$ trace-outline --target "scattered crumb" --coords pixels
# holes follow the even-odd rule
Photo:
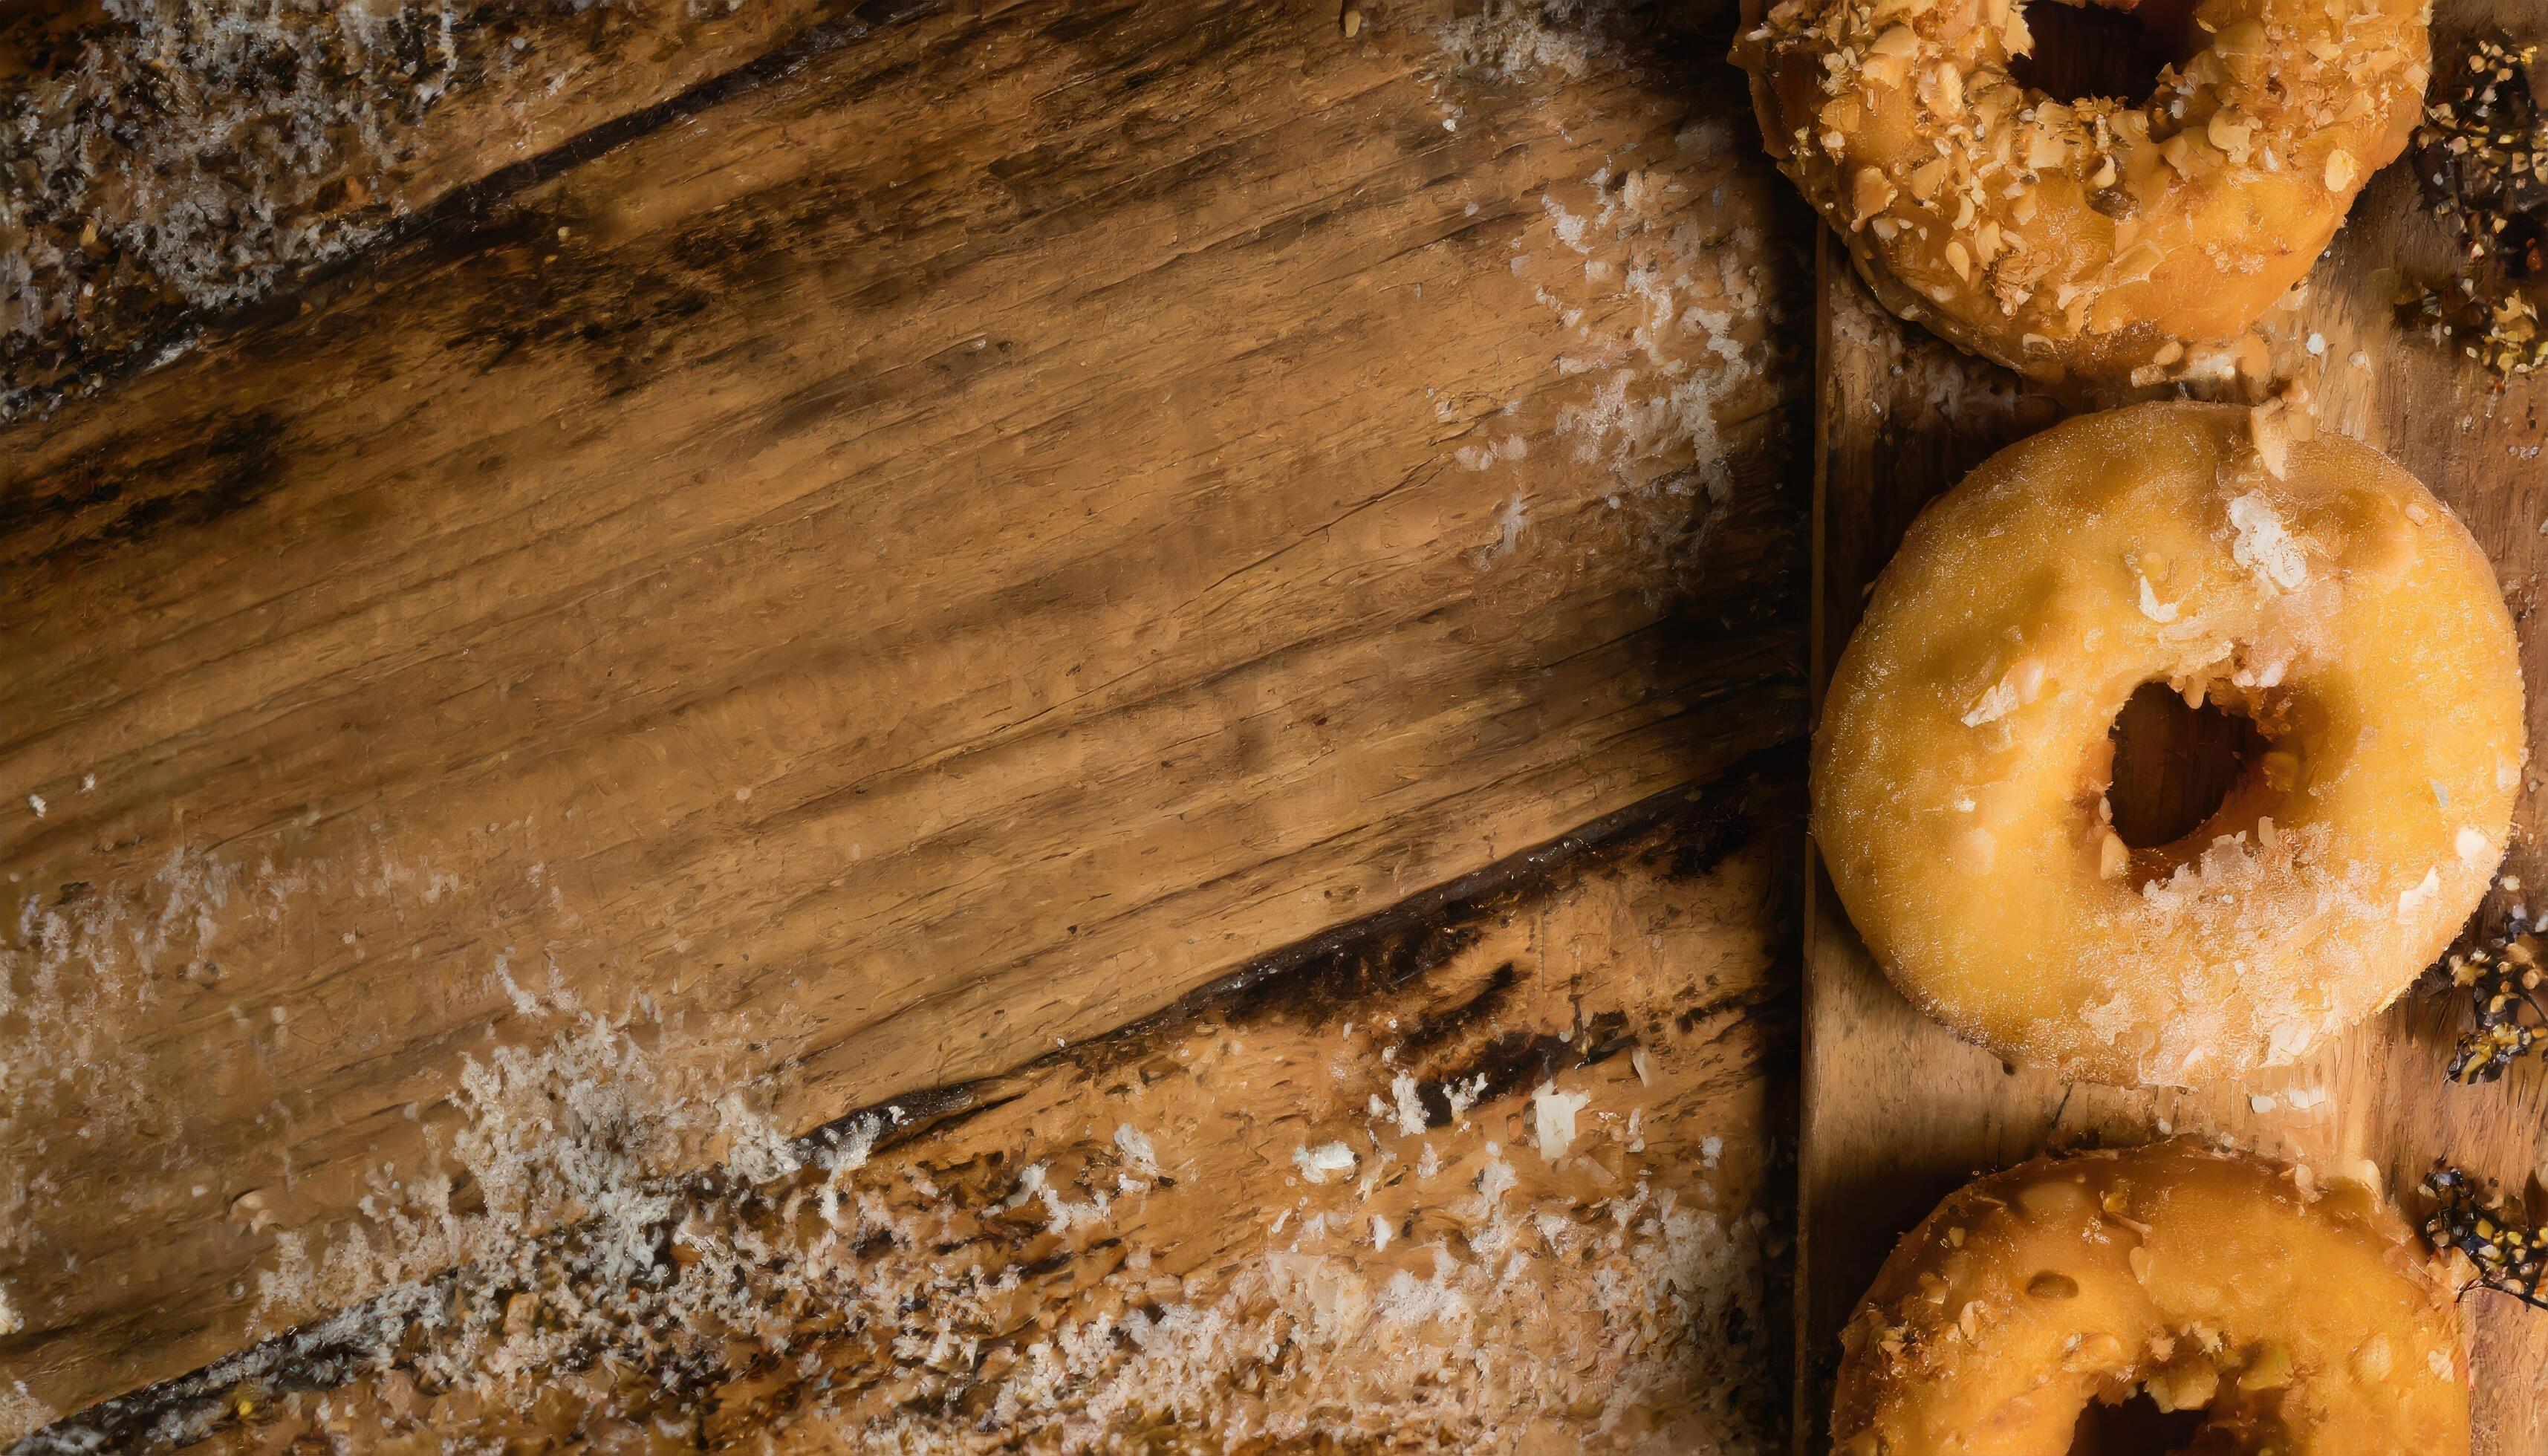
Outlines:
[[[1354,1152],[1341,1141],[1330,1141],[1314,1147],[1306,1146],[1295,1148],[1293,1162],[1305,1179],[1314,1184],[1321,1184],[1353,1170],[1357,1161]]]
[[[1578,80],[1590,74],[1595,60],[1613,52],[1613,45],[1604,32],[1614,20],[1615,6],[1602,0],[1486,0],[1477,12],[1441,28],[1436,38],[1452,71],[1467,79],[1502,83],[1526,81],[1551,71]]]
[[[1577,1136],[1577,1116],[1591,1101],[1590,1093],[1558,1091],[1552,1084],[1543,1084],[1533,1096],[1533,1128],[1535,1144],[1543,1158],[1553,1161],[1565,1155]]]
[[[1142,1177],[1155,1177],[1159,1170],[1152,1141],[1144,1135],[1128,1124],[1118,1127],[1113,1138],[1114,1143],[1124,1156],[1127,1166]]]

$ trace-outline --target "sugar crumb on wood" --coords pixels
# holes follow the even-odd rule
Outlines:
[[[1776,474],[1786,446],[1785,402],[1802,397],[1798,360],[1780,348],[1781,326],[1800,276],[1778,249],[1780,192],[1737,114],[1660,107],[1656,122],[1625,132],[1556,82],[1632,71],[1675,43],[1647,17],[1611,4],[1494,4],[1437,31],[1445,61],[1437,105],[1484,110],[1479,88],[1534,83],[1527,115],[1573,139],[1612,132],[1595,163],[1578,179],[1550,184],[1537,199],[1541,218],[1508,237],[1506,269],[1544,309],[1556,349],[1553,402],[1479,419],[1480,435],[1454,452],[1461,465],[1478,472],[1551,453],[1602,470],[1599,513],[1526,492],[1512,497],[1472,558],[1483,569],[1512,557],[1529,520],[1573,514],[1561,548],[1543,545],[1535,555],[1621,556],[1651,566],[1650,592],[1660,599],[1687,587],[1681,564],[1730,516],[1748,507],[1734,500],[1738,484]],[[1437,413],[1457,418],[1448,401],[1436,401]]]
[[[22,63],[0,82],[0,149],[23,160],[0,184],[0,420],[39,408],[134,367],[167,362],[208,319],[289,289],[377,241],[399,222],[458,187],[774,46],[812,17],[813,6],[779,0],[742,6],[676,0],[547,0],[519,7],[465,0],[414,0],[345,7],[107,2],[83,17],[32,6],[0,22],[0,39]]]
[[[1515,1095],[1510,1089],[1491,1090],[1483,1073],[1461,1077],[1446,1077],[1440,1085],[1425,1084],[1425,1091],[1438,1096],[1451,1114],[1449,1130],[1434,1129],[1414,1151],[1395,1165],[1403,1171],[1410,1162],[1418,1168],[1431,1165],[1437,1174],[1456,1165],[1463,1155],[1452,1135],[1489,1136],[1506,1149],[1532,1145],[1515,1130],[1498,1128],[1499,1111]],[[1015,1197],[1027,1183],[1026,1166],[1044,1166],[1041,1182],[1010,1213],[1019,1218],[1032,1220],[1050,1236],[1057,1211],[1045,1195],[1059,1203],[1073,1225],[1065,1233],[1102,1226],[1093,1212],[1080,1224],[1082,1213],[1099,1207],[1095,1193],[1106,1192],[1111,1203],[1105,1219],[1121,1218],[1123,1202],[1131,1195],[1119,1185],[1109,1188],[1101,1182],[1082,1187],[1062,1180],[1075,1175],[1061,1165],[1040,1159],[1029,1163],[1009,1162],[1006,1166],[1015,1170],[1015,1176],[998,1195],[995,1202]],[[539,1332],[547,1304],[545,1298],[527,1301],[519,1297],[526,1291],[516,1291],[501,1302],[498,1323],[515,1337]],[[519,1016],[531,1020],[559,1013],[555,999],[532,989],[534,982],[519,980],[522,996],[506,995],[503,1001]],[[279,1276],[303,1272],[323,1283],[327,1246],[315,1237],[305,1248],[310,1261],[298,1270],[269,1270]],[[1144,1121],[1142,1125],[1174,1167],[1175,1141],[1167,1133]],[[1391,1093],[1391,1122],[1403,1122],[1404,1108],[1398,1105],[1393,1083],[1375,1083],[1371,1094]],[[286,1298],[297,1286],[293,1278],[282,1278],[273,1288],[278,1300],[277,1319],[290,1302]],[[253,1000],[242,1001],[241,1012],[250,1022],[265,1021],[268,1007]],[[1411,1245],[1408,1233],[1394,1235],[1387,1252],[1404,1255]],[[1780,397],[1774,390],[1763,390],[1764,409],[1777,410]],[[676,955],[685,955],[693,948],[678,935],[670,943]],[[1640,1130],[1652,1137],[1661,1115],[1648,1115]],[[1614,270],[1617,279],[1628,278],[1631,268],[1622,266]],[[64,808],[57,795],[52,802],[57,818]],[[1693,337],[1693,344],[1709,347],[1712,339]],[[1119,1145],[1116,1152],[1129,1162],[1130,1152]],[[310,1021],[306,1014],[294,1017],[296,1025]],[[1498,495],[1489,503],[1500,505],[1505,498]],[[769,1150],[767,1142],[744,1144]],[[1526,1165],[1532,1160],[1525,1156],[1518,1161]],[[1357,1242],[1366,1230],[1357,1228]],[[1138,1174],[1117,1173],[1118,1178]],[[1640,1046],[1639,1056],[1647,1055]]]
[[[806,1138],[786,1138],[682,1054],[666,1028],[560,999],[544,1009],[545,1040],[465,1059],[437,1167],[377,1170],[365,1220],[321,1240],[285,1239],[260,1284],[275,1319],[323,1317],[267,1350],[205,1373],[206,1400],[162,1413],[180,1437],[244,1423],[265,1439],[522,1439],[565,1422],[592,1437],[647,1431],[720,1447],[764,1430],[810,1449],[1100,1449],[1172,1427],[1226,1447],[1267,1440],[1455,1440],[1500,1450],[1562,1430],[1592,1446],[1667,1434],[1682,1450],[1764,1450],[1777,1421],[1766,1341],[1784,1243],[1764,1174],[1775,1153],[1756,1077],[1774,1040],[1675,1023],[1692,956],[1768,978],[1780,929],[1763,891],[1784,842],[1768,838],[1698,879],[1664,877],[1658,849],[1574,873],[1445,965],[1353,1006],[1343,1080],[1264,1077],[1265,1070],[1334,1056],[1336,1021],[1233,1005],[1186,1025],[1060,1052],[941,1133],[881,1111]],[[1561,953],[1580,978],[1497,976],[1499,964]],[[292,1366],[293,1348],[327,1348],[344,1385]],[[1490,1021],[1444,1020],[1494,984],[1508,984]],[[1333,1175],[1313,1188],[1290,1176],[1296,1147]],[[702,1179],[667,1176],[703,1149],[725,1170]],[[1277,1213],[1255,1225],[1226,1219],[1232,1204]]]

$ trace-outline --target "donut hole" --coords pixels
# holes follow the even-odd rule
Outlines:
[[[2233,789],[2256,769],[2269,743],[2256,722],[2213,700],[2194,708],[2163,682],[2145,683],[2130,696],[2109,734],[2114,748],[2112,777],[2106,797],[2115,834],[2132,851],[2155,850],[2176,844],[2197,832],[2218,814]]]
[[[2009,74],[2022,85],[2066,103],[2092,98],[2112,98],[2138,108],[2148,104],[2166,68],[2184,63],[2200,50],[2188,0],[2145,0],[2138,6],[2061,3],[2030,4],[2024,8],[2024,19],[2035,40],[2030,55],[2010,57]]]
[[[2145,1456],[2184,1451],[2199,1438],[2210,1413],[2202,1409],[2164,1412],[2146,1393],[2137,1393],[2118,1404],[2093,1399],[2083,1410],[2069,1450],[2070,1456]]]

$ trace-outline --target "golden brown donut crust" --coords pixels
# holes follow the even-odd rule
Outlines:
[[[2086,1405],[2145,1394],[2163,1410],[2208,1410],[2209,1419],[2193,1450],[2318,1456],[2466,1456],[2470,1438],[2467,1365],[2451,1284],[2377,1190],[2175,1139],[2136,1150],[2038,1159],[1956,1192],[1896,1246],[1848,1327],[1831,1425],[1838,1456],[2042,1456],[2068,1451]]]
[[[2167,402],[2073,418],[1999,453],[1921,514],[1883,574],[1830,682],[1812,752],[1812,826],[1835,887],[1875,959],[1922,1010],[2005,1057],[2106,1082],[2189,1086],[2289,1062],[2392,1001],[2443,950],[2487,890],[2507,841],[2526,736],[2516,637],[2487,558],[2459,521],[2414,479],[2367,446],[2334,436],[2290,442],[2273,411]],[[2178,843],[2129,852],[2110,827],[2111,726],[2135,689],[2151,682],[2245,712],[2265,733],[2267,749],[2212,818]]]
[[[2166,73],[2146,106],[2096,97],[2065,104],[2016,83],[2007,65],[2032,47],[2022,0],[1781,0],[1736,46],[1733,58],[1749,70],[1768,148],[1845,241],[1863,277],[1893,313],[1922,321],[1963,348],[2042,379],[2149,380],[2192,366],[2187,352],[2237,336],[2310,269],[2369,176],[2402,152],[2418,116],[2429,65],[2428,0],[2203,0],[2192,17],[2205,49]]]

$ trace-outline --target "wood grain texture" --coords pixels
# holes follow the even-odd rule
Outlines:
[[[0,250],[11,286],[0,302],[0,418],[42,410],[149,366],[223,317],[255,307],[388,238],[432,223],[437,211],[507,168],[553,166],[655,120],[654,108],[693,108],[756,67],[783,66],[916,5],[765,0],[744,7],[669,0],[494,4],[455,0],[344,10],[183,2],[108,11],[92,3],[0,6],[0,134],[21,163],[0,183]]]
[[[56,1412],[178,1374],[364,1292],[360,1280],[260,1281],[350,1243],[373,1176],[431,1165],[464,1067],[533,1039],[561,1003],[663,1023],[665,1076],[729,1092],[790,1132],[907,1091],[993,1075],[1142,1017],[1253,957],[1794,736],[1802,711],[1799,501],[1779,476],[1796,378],[1770,346],[1792,277],[1771,241],[1792,204],[1735,137],[1720,33],[1570,76],[1477,84],[1444,66],[1431,10],[1396,6],[1347,45],[1324,10],[1045,3],[910,16],[461,211],[163,368],[0,436],[0,885],[8,1022],[0,1283],[25,1328],[0,1339],[0,1384]]]
[[[2454,999],[2417,993],[2309,1063],[2264,1075],[2252,1086],[2177,1094],[2074,1085],[2000,1061],[1920,1017],[1872,965],[1817,865],[1810,871],[1800,1167],[1798,1438],[1802,1449],[1823,1449],[1838,1332],[1895,1239],[1956,1185],[2045,1149],[2142,1140],[2167,1131],[2216,1133],[2262,1150],[2319,1162],[2368,1156],[2405,1195],[2443,1154],[2518,1187],[2541,1162],[2548,1080],[2528,1066],[2498,1087],[2452,1088],[2442,1075],[2463,1013]],[[2528,682],[2548,682],[2548,646],[2531,621],[2548,557],[2538,383],[2497,381],[2421,337],[2402,337],[2390,312],[2407,272],[2441,273],[2447,248],[2402,165],[2378,177],[2302,290],[2262,325],[2278,378],[2307,384],[2321,423],[2387,451],[2436,491],[2489,550],[2519,627]],[[1821,264],[1814,675],[1818,692],[1857,620],[1866,592],[1921,505],[1997,448],[2058,419],[2065,407],[1881,314],[1827,239]],[[2531,1376],[2548,1350],[2548,1322],[2481,1295],[2467,1301],[2474,1336],[2480,1450],[2529,1452],[2548,1444],[2548,1404]],[[2542,884],[2537,768],[2522,796],[2507,871]],[[2443,6],[2435,24],[2439,52],[2479,20],[2468,7]],[[2545,709],[2533,690],[2534,754]]]
[[[442,1282],[432,1306],[463,1313],[432,1330],[381,1316],[312,1346],[285,1342],[64,1422],[35,1451],[194,1443],[233,1450],[500,1448],[894,1450],[1042,1449],[1765,1449],[1781,1425],[1789,1119],[1802,756],[1789,748],[1757,758],[1704,791],[1675,791],[1200,988],[1164,1014],[989,1078],[900,1101],[864,1161],[752,1185],[689,1179],[653,1228],[676,1284],[624,1313],[595,1317],[592,1282],[566,1278],[568,1237]],[[754,1289],[669,1330],[715,1351],[691,1364],[646,1348],[645,1327],[688,1304],[678,1293],[749,1266]],[[1300,1159],[1333,1146],[1353,1165],[1313,1179]],[[1543,1136],[1545,1096],[1564,1099],[1573,1132]],[[595,1337],[601,1357],[560,1336],[570,1327]]]

